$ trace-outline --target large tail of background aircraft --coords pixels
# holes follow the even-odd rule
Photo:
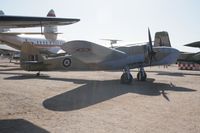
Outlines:
[[[57,26],[55,25],[56,26],[52,25],[46,25],[48,26],[44,26],[44,35],[46,39],[55,40],[57,39],[57,33],[56,35],[57,31]],[[52,9],[48,12],[47,17],[56,17],[55,13],[53,9]]]

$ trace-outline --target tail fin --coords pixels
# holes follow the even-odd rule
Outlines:
[[[20,61],[21,68],[28,71],[39,71],[44,69],[44,67],[43,63],[44,59],[39,52],[40,51],[31,44],[29,43],[24,43],[22,46],[21,50]]]
[[[171,45],[169,37],[168,32],[164,31],[160,32],[156,32],[155,35],[154,45],[155,47],[160,46],[164,46],[171,47]]]
[[[56,40],[57,38],[57,33],[56,35],[57,31],[57,26],[45,26],[44,29],[44,35],[46,39],[52,40]],[[48,12],[47,17],[56,17],[55,13],[53,9],[52,9]]]
[[[9,28],[6,28],[0,27],[0,34],[1,32],[5,32],[9,31]],[[5,15],[3,11],[1,9],[0,11],[0,16],[1,16]]]

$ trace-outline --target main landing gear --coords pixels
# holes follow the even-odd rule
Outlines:
[[[141,67],[140,66],[139,71],[137,74],[137,80],[140,81],[146,81],[147,76],[145,71],[143,67]]]
[[[123,70],[123,73],[121,77],[121,83],[124,84],[131,84],[131,83],[133,79],[132,75],[131,75],[129,67],[125,67]],[[143,67],[140,67],[138,72],[137,75],[137,80],[140,81],[146,81],[147,76],[145,71]]]
[[[130,84],[132,82],[133,78],[130,72],[130,69],[127,67],[126,67],[123,69],[123,73],[121,77],[121,83],[124,84]]]

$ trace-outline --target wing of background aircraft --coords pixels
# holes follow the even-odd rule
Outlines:
[[[198,41],[196,42],[190,43],[185,45],[185,46],[194,47],[200,48],[200,41]]]
[[[34,27],[38,27],[50,25],[67,25],[75,23],[79,21],[80,21],[80,19],[66,18],[62,18],[46,17],[38,17],[22,16],[13,16],[3,15],[1,16],[0,17],[0,27],[3,28],[19,28]]]
[[[19,52],[19,50],[17,50],[4,44],[0,44],[0,50],[4,51],[13,52]]]

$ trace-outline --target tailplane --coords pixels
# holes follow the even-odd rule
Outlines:
[[[168,32],[164,31],[160,32],[156,32],[155,34],[154,47],[163,46],[171,47],[171,45],[169,37]]]

